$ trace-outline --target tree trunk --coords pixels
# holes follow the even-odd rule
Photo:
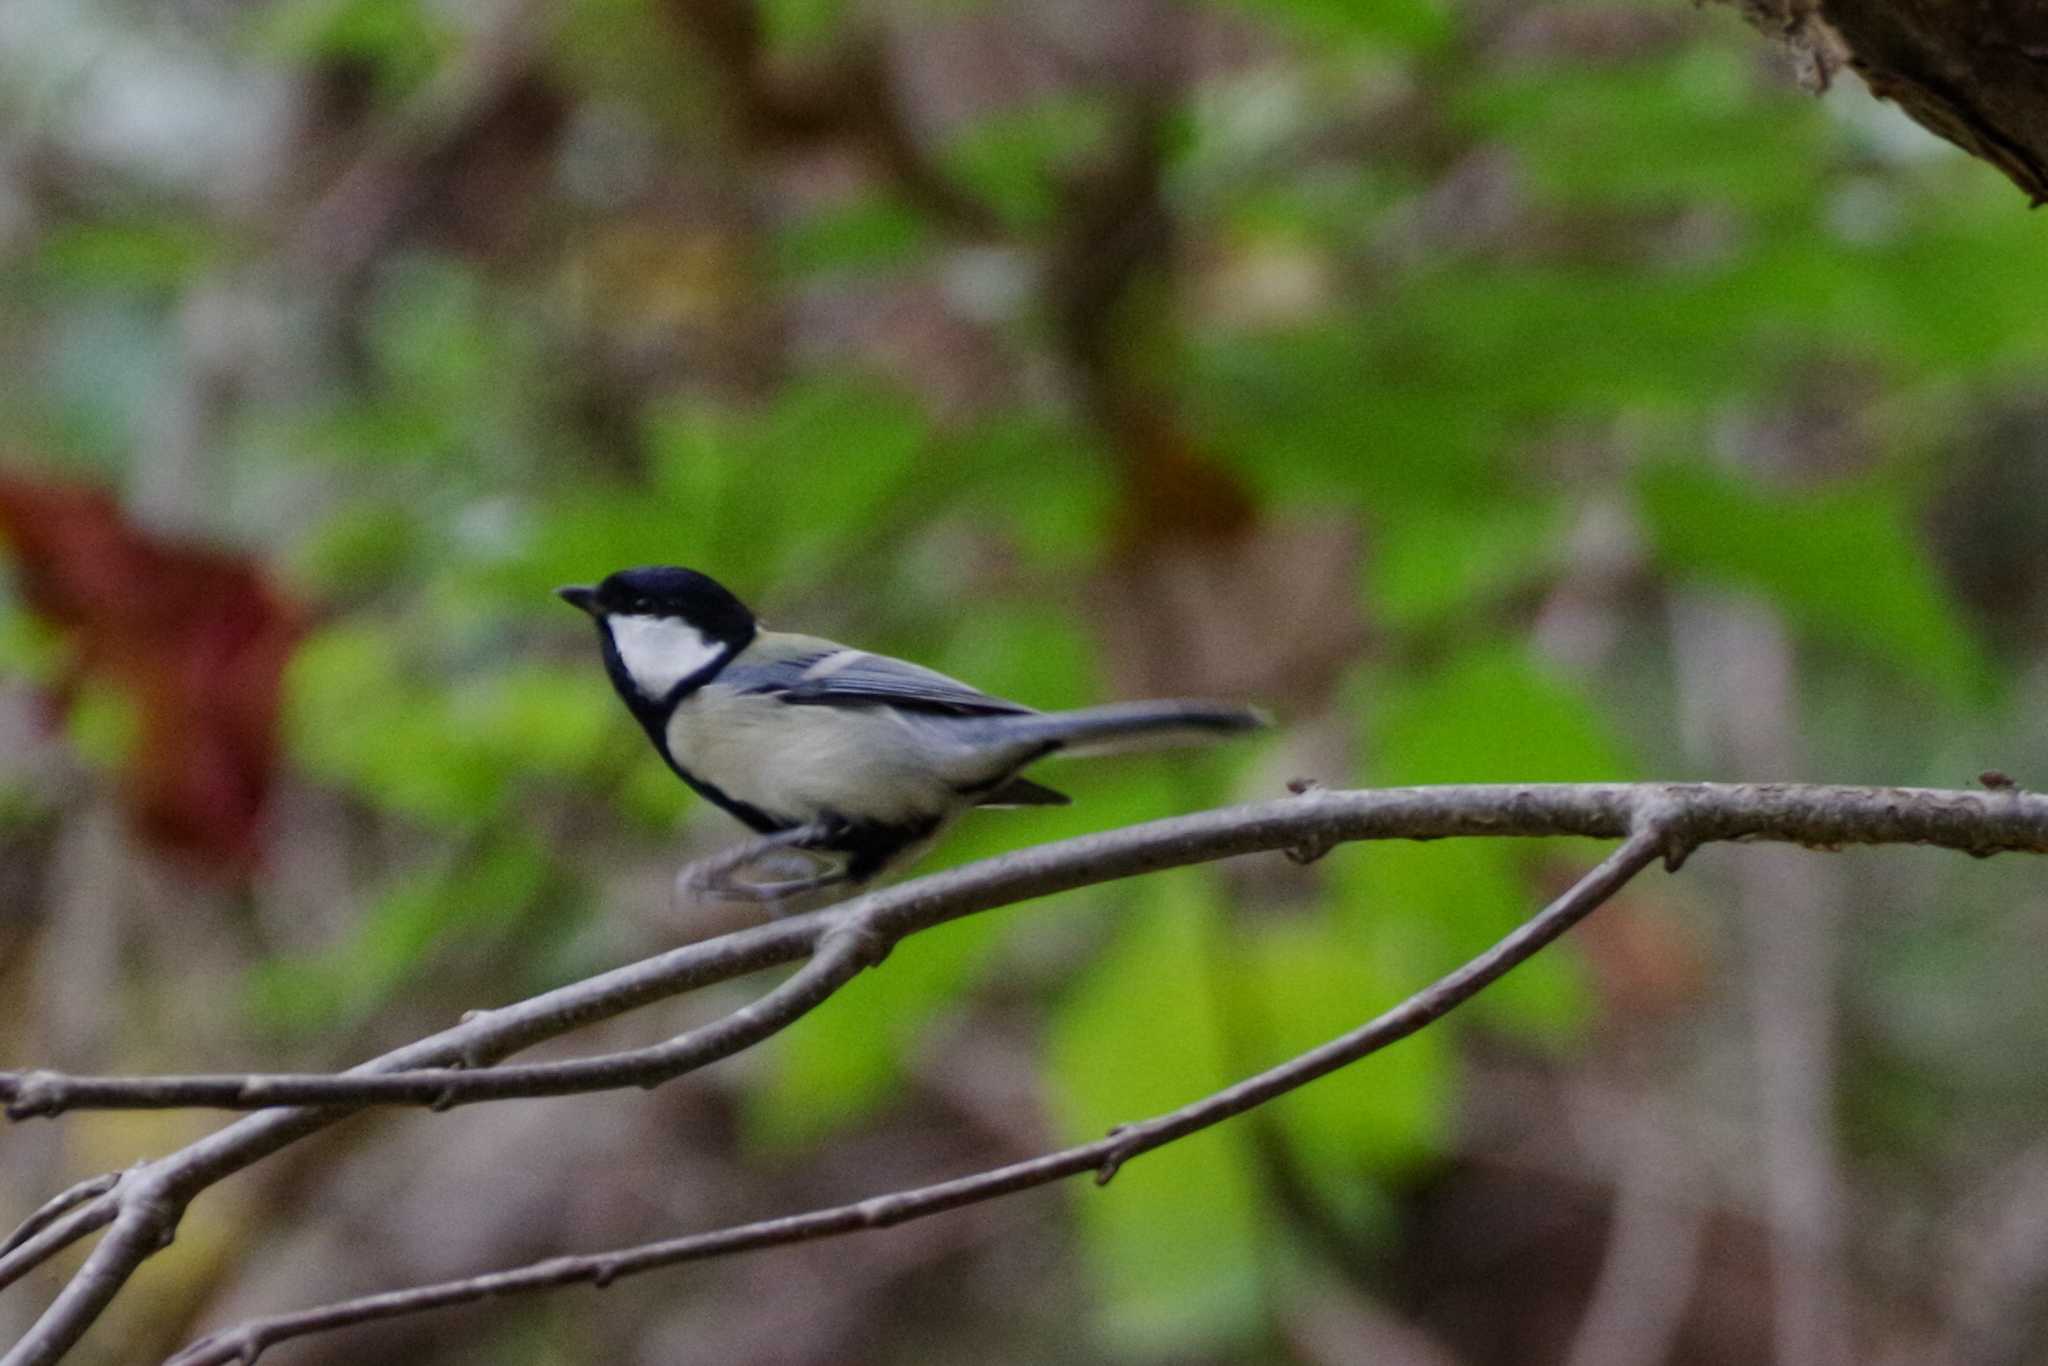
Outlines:
[[[1896,101],[1914,120],[2006,173],[2037,205],[2048,201],[2048,7],[2035,0],[1732,0],[1756,26],[1786,42],[1799,60],[1808,83],[1822,90],[1842,65],[1856,71],[1876,95]]]

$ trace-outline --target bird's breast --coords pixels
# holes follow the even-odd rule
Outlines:
[[[734,799],[795,825],[828,813],[857,821],[895,825],[948,817],[968,803],[957,788],[981,778],[979,770],[999,762],[951,738],[942,729],[881,706],[852,708],[785,703],[771,694],[748,694],[712,683],[678,704],[667,725],[665,738],[674,763]]]

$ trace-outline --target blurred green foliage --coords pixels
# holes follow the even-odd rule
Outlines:
[[[1099,1138],[1117,1123],[1165,1112],[1234,1081],[1245,1041],[1228,1036],[1230,1020],[1216,996],[1215,936],[1221,915],[1211,880],[1196,872],[1162,875],[1133,890],[1116,937],[1072,985],[1051,1028],[1048,1058],[1057,1081],[1061,1119],[1074,1142]],[[1204,1132],[1128,1164],[1098,1198],[1077,1200],[1082,1227],[1090,1236],[1114,1342],[1146,1356],[1183,1354],[1205,1343],[1246,1341],[1263,1311],[1257,1292],[1261,1213],[1244,1131],[1224,1127]],[[1353,1150],[1340,1159],[1356,1165],[1361,1155]]]
[[[544,959],[551,935],[535,914],[553,888],[546,851],[533,839],[507,833],[453,852],[442,865],[399,881],[366,909],[345,944],[319,955],[278,957],[261,965],[251,976],[245,1002],[263,1027],[285,1034],[310,1034],[359,1025],[373,1016],[453,942],[470,952],[514,953],[523,958]]]
[[[1642,505],[1656,550],[1675,574],[1759,594],[1816,637],[1866,650],[1919,683],[1967,698],[1982,697],[1988,664],[1912,533],[1904,500],[1897,489],[1838,489],[1794,499],[1774,494],[1706,469],[1673,463],[1648,468],[1641,486]]]

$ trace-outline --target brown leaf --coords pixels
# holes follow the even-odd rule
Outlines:
[[[76,679],[93,678],[118,688],[134,700],[140,735],[122,778],[124,808],[144,841],[210,872],[245,872],[257,859],[261,818],[276,766],[281,672],[303,631],[304,615],[252,561],[230,552],[157,535],[128,522],[112,496],[91,486],[0,475],[0,533],[15,560],[20,593],[29,610],[61,633],[71,650],[70,673],[53,699],[61,710]]]

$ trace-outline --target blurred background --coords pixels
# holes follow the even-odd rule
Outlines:
[[[775,622],[899,652],[1043,707],[1162,693],[1256,698],[1285,724],[1256,745],[1049,770],[1074,807],[972,817],[929,864],[1321,783],[1718,778],[1969,785],[1984,768],[2048,775],[2048,326],[2039,223],[2012,186],[1846,83],[1818,101],[1730,8],[1476,0],[583,0],[8,0],[0,38],[0,1063],[112,1072],[339,1067],[490,1006],[742,921],[672,902],[675,868],[736,832],[665,773],[605,684],[587,624],[547,590],[652,560],[713,571]],[[2017,1363],[2048,1360],[2048,997],[2038,985],[2048,912],[2037,868],[1905,849],[1818,854],[1716,849],[1628,894],[1449,1022],[1267,1109],[1133,1163],[1111,1187],[1045,1190],[892,1230],[293,1344],[279,1362],[556,1363]],[[1082,892],[928,932],[773,1044],[657,1092],[361,1116],[210,1193],[76,1359],[135,1362],[240,1316],[840,1202],[1010,1161],[1189,1099],[1361,1021],[1482,949],[1598,852],[1575,843],[1468,842],[1344,849],[1306,870],[1270,856]],[[0,1220],[67,1184],[210,1132],[217,1114],[75,1115],[0,1131]],[[740,982],[576,1036],[576,1052],[650,1042],[748,998]],[[0,1339],[25,1327],[62,1268],[0,1299]]]

